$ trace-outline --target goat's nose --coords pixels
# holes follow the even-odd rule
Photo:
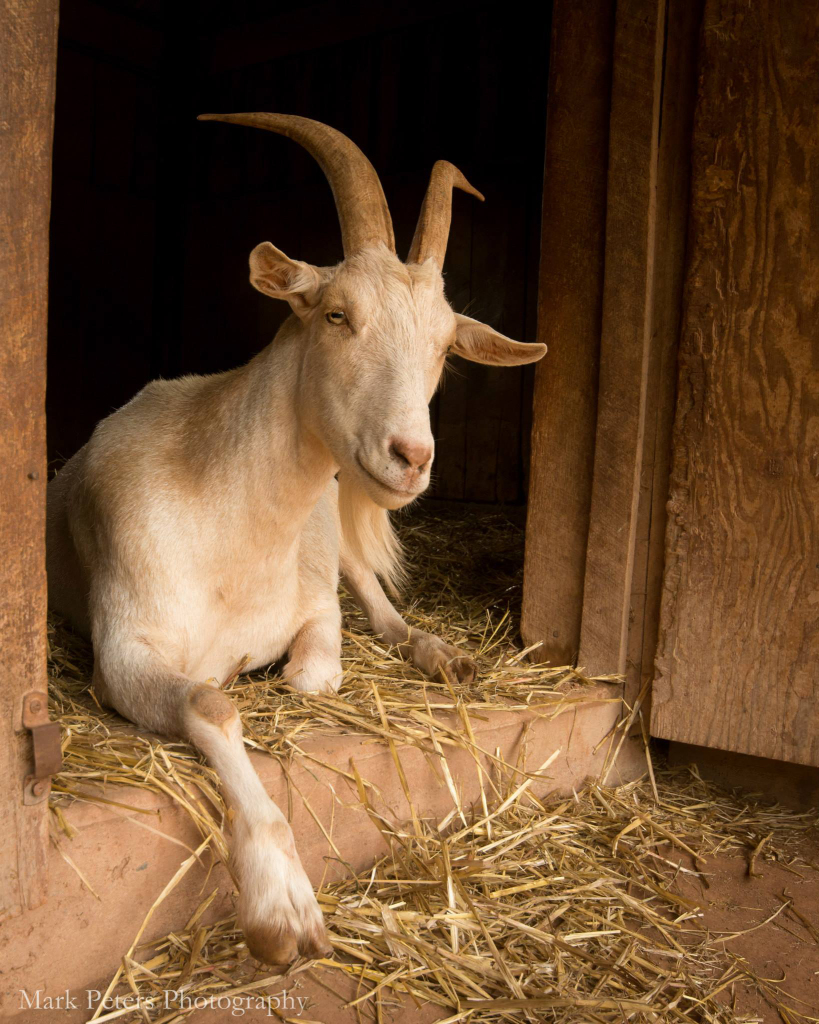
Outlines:
[[[405,467],[414,470],[422,470],[432,458],[433,450],[431,443],[424,441],[420,441],[409,438],[392,438],[389,447],[390,454]]]

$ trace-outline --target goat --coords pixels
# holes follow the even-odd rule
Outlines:
[[[47,553],[50,604],[93,640],[93,686],[99,700],[146,730],[186,738],[203,752],[217,772],[233,812],[233,856],[240,880],[239,920],[251,954],[272,965],[286,965],[298,955],[321,956],[329,949],[322,916],[284,816],[265,791],[246,754],[238,711],[217,685],[247,652],[254,652],[248,670],[288,657],[283,679],[298,691],[336,690],[341,682],[339,569],[375,631],[430,676],[442,669],[460,679],[474,679],[475,662],[439,638],[408,626],[385,595],[378,577],[392,585],[400,573],[400,551],[388,515],[419,497],[429,483],[434,451],[428,408],[449,352],[482,363],[507,366],[536,361],[546,346],[514,342],[479,322],[453,312],[444,295],[442,274],[454,186],[483,199],[451,163],[435,163],[407,263],[396,257],[390,213],[375,169],[352,141],[327,125],[289,114],[208,114],[199,118],[252,126],[291,137],[316,158],[334,191],[345,257],[336,267],[317,267],[288,257],[266,241],[250,253],[250,281],[263,294],[289,303],[292,313],[271,343],[245,366],[217,375],[154,381],[96,427],[89,442],[65,464],[48,486]]]

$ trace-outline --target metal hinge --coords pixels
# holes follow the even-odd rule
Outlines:
[[[34,690],[24,694],[22,702],[22,726],[31,732],[33,741],[34,773],[26,777],[24,788],[24,803],[29,805],[39,803],[46,799],[50,791],[51,776],[59,772],[62,766],[61,740],[59,723],[50,721],[48,713],[48,698],[45,692]]]

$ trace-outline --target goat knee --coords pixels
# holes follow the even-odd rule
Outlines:
[[[232,722],[238,721],[238,712],[228,697],[217,689],[207,684],[200,684],[193,688],[188,696],[188,724],[195,729],[196,724],[204,723],[226,730]]]

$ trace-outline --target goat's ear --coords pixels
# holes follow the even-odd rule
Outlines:
[[[491,365],[506,366],[517,366],[537,361],[545,355],[547,348],[545,344],[537,343],[521,343],[508,338],[480,322],[460,314],[456,314],[456,336],[451,348],[452,352],[470,361]]]
[[[321,279],[317,270],[309,264],[291,259],[268,242],[263,242],[255,247],[249,257],[251,283],[257,290],[270,297],[287,301],[297,315],[302,316],[317,302],[320,289]]]

